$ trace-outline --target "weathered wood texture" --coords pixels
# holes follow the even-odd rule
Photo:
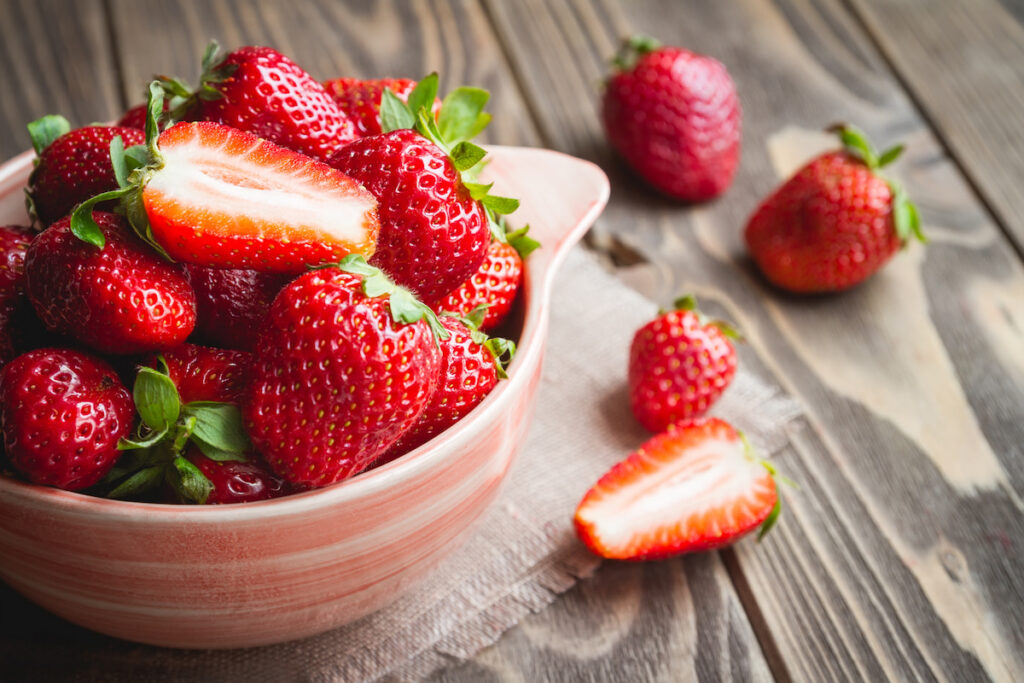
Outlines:
[[[1020,133],[1018,113],[1024,109],[1024,4],[1018,1],[964,0],[944,3],[940,9],[931,3],[908,0],[847,0],[874,35],[878,45],[943,141],[974,181],[977,192],[983,196],[1019,249],[1024,254],[1024,138]]]
[[[854,16],[841,3],[800,1],[711,3],[486,2],[548,145],[608,163],[596,111],[595,82],[617,37],[637,29],[720,58],[735,76],[744,107],[744,159],[735,184],[720,202],[693,208],[672,204],[630,181],[620,165],[612,163],[613,198],[592,239],[630,257],[622,277],[663,303],[680,291],[695,290],[719,302],[749,335],[751,348],[741,362],[761,362],[808,407],[809,417],[780,458],[781,465],[803,488],[787,494],[792,513],[772,540],[724,553],[767,651],[779,651],[786,675],[806,680],[908,678],[967,680],[1020,678],[1024,671],[1021,566],[1024,531],[1021,514],[1024,371],[1024,271],[1013,249],[941,148]],[[741,229],[757,201],[805,159],[834,143],[816,131],[837,119],[858,122],[879,142],[906,140],[910,151],[894,170],[918,202],[933,243],[905,252],[869,283],[842,296],[803,298],[788,297],[765,287],[745,256]]]

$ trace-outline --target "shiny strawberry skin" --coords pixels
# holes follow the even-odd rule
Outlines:
[[[19,226],[2,226],[0,230],[0,368],[15,357],[22,325],[22,309],[29,305],[24,295],[24,261],[27,248],[34,234],[27,228]]]
[[[186,264],[186,269],[197,299],[197,321],[195,335],[198,339],[213,346],[231,349],[252,350],[256,340],[256,332],[260,329],[273,298],[291,280],[290,276],[244,269],[220,269]]]
[[[164,165],[151,173],[142,191],[142,201],[154,238],[175,260],[198,265],[228,268],[247,268],[267,272],[300,273],[309,265],[336,262],[349,253],[373,254],[379,228],[375,198],[351,178],[325,164],[242,131],[212,122],[183,122],[166,129],[157,140]]]
[[[733,380],[736,369],[736,356],[732,343],[715,325],[702,323],[697,314],[688,310],[676,310],[664,314],[642,327],[635,333],[630,350],[628,376],[631,406],[636,419],[648,430],[659,433],[678,420],[695,418],[705,414]]]
[[[633,68],[613,74],[607,82],[602,105],[603,124],[609,141],[635,171],[656,189],[672,197],[687,201],[702,201],[721,195],[730,184],[740,157],[741,110],[734,84],[725,67],[718,60],[675,47],[662,47],[639,57]]]
[[[249,370],[252,360],[251,354],[243,351],[213,348],[187,343],[161,353],[168,367],[168,374],[178,390],[180,400],[183,404],[195,401],[209,401],[240,404],[249,379]],[[156,368],[158,363],[154,355],[144,361],[147,366]]]
[[[185,341],[195,325],[195,297],[181,266],[167,262],[137,239],[121,216],[97,211],[92,215],[106,237],[106,246],[100,249],[77,238],[70,232],[70,219],[62,219],[35,238],[27,250],[25,261],[25,286],[28,297],[39,317],[49,330],[69,336],[100,352],[114,354],[139,353],[173,347]]]
[[[893,193],[887,182],[875,174],[860,160],[845,152],[831,152],[818,157],[806,165],[764,201],[750,218],[745,230],[745,240],[756,263],[769,281],[780,288],[797,293],[831,292],[845,290],[863,281],[884,265],[902,247],[893,222]]]
[[[397,440],[419,417],[436,385],[441,361],[432,332],[425,321],[402,325],[392,320],[386,296],[367,296],[361,291],[362,278],[333,267],[311,271],[289,284],[274,300],[265,322],[252,368],[252,379],[243,404],[243,415],[251,440],[275,472],[293,484],[318,487],[334,483],[362,471]]]
[[[385,134],[361,138],[342,148],[329,163],[362,184],[378,199],[381,229],[372,263],[386,272],[399,284],[415,292],[424,303],[433,305],[457,287],[478,269],[485,257],[491,237],[483,207],[470,197],[448,155],[417,132],[409,129],[401,129]]]
[[[517,251],[510,245],[494,240],[490,244],[485,258],[478,270],[457,288],[433,306],[435,312],[446,311],[467,317],[477,306],[484,304],[488,305],[484,318],[480,325],[482,331],[492,330],[502,322],[510,311],[523,279],[523,262]]]
[[[494,357],[485,347],[472,339],[471,331],[460,320],[447,316],[440,316],[441,325],[451,334],[447,340],[441,340],[441,364],[437,385],[421,415],[410,429],[404,433],[396,444],[385,453],[376,464],[384,464],[418,447],[450,427],[464,417],[484,399],[499,382]]]
[[[409,95],[418,83],[414,80],[401,78],[369,79],[339,78],[324,82],[325,87],[339,107],[355,125],[358,136],[362,137],[383,133],[380,118],[381,97],[384,89],[390,89],[403,101],[407,101]],[[435,98],[432,110],[436,118],[440,110],[441,104],[440,99]]]
[[[661,559],[685,553],[708,550],[729,545],[767,521],[776,506],[778,493],[774,479],[766,467],[748,454],[739,434],[727,423],[715,418],[679,423],[651,439],[604,475],[586,494],[577,509],[574,519],[577,536],[596,554],[612,559],[629,560]]]
[[[326,89],[299,66],[272,48],[248,46],[238,49],[228,55],[219,67],[233,66],[236,70],[227,79],[212,85],[224,96],[216,99],[201,99],[199,117],[204,120],[217,122],[243,130],[287,148],[323,161],[343,145],[356,138],[355,126],[338,107]]]
[[[96,484],[114,464],[120,454],[116,447],[119,439],[129,435],[135,413],[132,398],[111,367],[99,359],[79,351],[49,348],[32,351],[15,359],[0,372],[0,413],[6,454],[13,466],[31,481],[68,490],[80,490]]]
[[[147,115],[147,107],[145,103],[129,108],[118,121],[116,125],[120,127],[134,128],[144,132]]]
[[[280,497],[291,492],[287,482],[273,473],[266,464],[254,456],[247,462],[211,460],[193,447],[186,456],[212,483],[213,489],[204,504],[231,504],[252,502]]]
[[[28,190],[40,221],[44,227],[69,214],[75,205],[94,196],[118,187],[111,162],[109,150],[110,142],[116,136],[121,135],[125,148],[145,142],[144,132],[133,128],[105,126],[90,126],[70,131],[53,142],[40,154],[37,165],[30,177]]]

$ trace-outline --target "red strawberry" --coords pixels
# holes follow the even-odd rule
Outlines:
[[[24,354],[5,366],[0,376],[0,413],[6,453],[12,465],[33,482],[70,490],[80,490],[96,484],[114,464],[120,454],[117,448],[118,441],[130,432],[134,415],[131,397],[111,367],[101,360],[81,352],[65,349],[41,349]]]
[[[181,402],[210,401],[239,404],[248,381],[252,354],[242,351],[212,348],[191,344],[184,344],[161,354],[167,366],[167,373],[176,386]],[[150,367],[158,367],[157,358],[150,358],[145,363]]]
[[[380,114],[382,94],[385,88],[396,94],[403,102],[407,102],[410,94],[418,83],[414,80],[401,78],[369,79],[341,78],[324,82],[325,87],[339,107],[355,125],[358,136],[363,137],[382,133]],[[435,97],[431,110],[435,116],[440,112],[441,102]]]
[[[29,179],[28,195],[34,212],[44,227],[67,215],[75,205],[101,193],[116,189],[118,185],[111,163],[110,144],[113,138],[121,136],[125,148],[144,142],[144,134],[133,128],[106,126],[91,126],[69,131],[70,125],[61,116],[48,116],[30,124],[29,129],[39,160]]]
[[[638,421],[647,429],[654,432],[662,431],[675,421],[702,416],[721,395],[733,379],[736,368],[736,354],[729,337],[738,338],[738,334],[722,321],[709,322],[697,311],[694,297],[683,297],[676,301],[676,310],[664,313],[637,331],[631,344],[629,364],[629,385],[632,410]]]
[[[357,137],[354,125],[339,108],[328,91],[299,66],[272,48],[247,46],[235,50],[222,59],[217,56],[215,44],[204,54],[202,84],[196,94],[200,119],[219,123],[243,130],[287,148],[324,161],[340,147]],[[167,84],[177,94],[172,83],[168,79]]]
[[[523,260],[540,244],[526,235],[529,226],[506,235],[508,242],[492,240],[484,260],[477,271],[452,292],[433,306],[435,312],[447,311],[462,316],[467,316],[475,309],[482,305],[487,305],[485,316],[479,326],[481,330],[488,331],[497,327],[505,318],[511,309],[523,278]]]
[[[774,523],[781,508],[772,469],[754,457],[740,435],[727,423],[715,417],[677,424],[651,439],[604,475],[587,493],[576,510],[574,521],[578,536],[595,553],[610,559],[635,560],[660,559],[680,554],[726,546],[761,525],[761,537]]]
[[[21,330],[21,311],[27,304],[24,295],[23,279],[25,254],[32,237],[31,230],[18,226],[2,226],[0,230],[0,368],[15,357]]]
[[[116,125],[122,127],[134,128],[143,131],[145,130],[147,111],[147,105],[145,103],[135,106],[126,111],[118,121]]]
[[[336,482],[362,471],[397,440],[418,418],[436,384],[441,360],[431,328],[444,337],[432,312],[355,254],[343,260],[340,266],[311,271],[286,286],[273,302],[258,343],[243,413],[251,440],[276,473],[295,485],[322,486]]]
[[[712,58],[674,47],[660,47],[656,40],[644,37],[635,37],[626,41],[614,62],[618,69],[607,81],[602,108],[604,127],[610,143],[639,175],[662,193],[687,201],[707,200],[724,192],[730,184],[740,156],[741,111],[734,84],[725,67]]]
[[[196,295],[197,305],[196,337],[214,346],[236,349],[251,350],[256,338],[254,331],[259,330],[272,300],[289,280],[288,276],[245,269],[223,269],[186,265],[186,270]]]
[[[746,226],[745,239],[755,261],[768,280],[780,288],[799,293],[842,291],[860,283],[880,268],[913,236],[924,242],[916,209],[900,186],[879,176],[876,172],[899,156],[904,147],[896,146],[878,156],[862,134],[856,128],[840,126],[836,129],[845,146],[844,150],[823,154],[810,162],[761,203]]]
[[[211,483],[212,488],[204,504],[228,504],[252,502],[280,497],[289,493],[291,489],[284,480],[274,474],[264,462],[254,459],[244,462],[230,460],[218,461],[209,458],[193,447],[186,456]]]
[[[449,333],[449,337],[441,342],[441,362],[438,383],[420,417],[378,461],[378,465],[391,461],[425,443],[460,420],[482,401],[505,375],[501,358],[506,354],[513,355],[516,347],[511,341],[497,338],[491,339],[478,331],[479,322],[473,319],[462,320],[446,315],[438,317],[442,325]]]
[[[49,330],[68,335],[101,352],[116,354],[138,353],[172,347],[184,342],[195,324],[195,297],[182,268],[163,259],[138,240],[121,216],[97,211],[92,216],[105,241],[103,249],[85,242],[72,234],[70,217],[59,221],[38,236],[29,246],[25,260],[25,288],[34,309]]]

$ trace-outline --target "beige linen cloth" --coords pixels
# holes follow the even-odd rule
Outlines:
[[[340,629],[301,641],[248,650],[193,652],[140,646],[86,633],[69,626],[35,640],[29,649],[0,644],[0,659],[13,672],[34,673],[48,679],[99,680],[310,681],[415,680],[442,666],[470,657],[493,642],[528,613],[541,610],[600,564],[575,538],[571,521],[577,501],[605,470],[649,437],[631,417],[625,383],[628,348],[634,331],[654,316],[658,307],[608,274],[586,250],[575,248],[557,278],[546,361],[532,428],[497,500],[473,536],[418,587],[391,606]],[[799,405],[741,365],[736,378],[713,412],[743,429],[763,454],[769,454],[785,444],[783,425],[800,413]]]

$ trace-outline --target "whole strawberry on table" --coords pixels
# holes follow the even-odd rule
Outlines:
[[[168,77],[150,83],[147,103],[126,113],[120,125],[72,128],[62,117],[47,116],[28,126],[38,158],[26,192],[37,233],[14,225],[0,230],[0,260],[7,265],[0,286],[0,426],[12,470],[33,482],[105,496],[166,503],[231,503],[261,500],[338,482],[414,449],[467,415],[502,379],[515,343],[485,335],[508,315],[522,279],[522,259],[538,245],[521,229],[508,228],[504,217],[519,205],[475,180],[486,151],[469,141],[488,124],[487,91],[460,87],[439,100],[437,74],[416,81],[335,79],[322,85],[284,55],[265,47],[243,47],[224,56],[212,45],[203,56],[198,88]]]

